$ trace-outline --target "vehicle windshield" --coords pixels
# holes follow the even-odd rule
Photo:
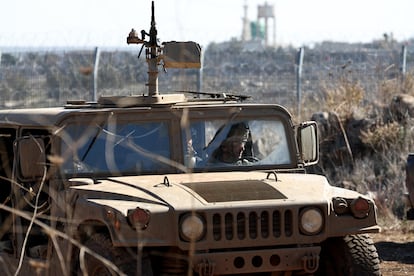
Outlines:
[[[183,127],[181,135],[172,135],[170,128],[171,123],[169,119],[154,122],[125,120],[114,116],[110,117],[93,123],[87,120],[80,122],[66,124],[58,134],[61,138],[62,173],[69,176],[95,176],[157,174],[176,172],[184,172],[192,169],[201,171],[228,170],[252,166],[275,167],[286,168],[290,166],[293,158],[286,133],[286,126],[280,121],[274,118],[270,119],[238,120],[221,120],[203,119],[191,121],[188,127]],[[173,148],[172,143],[182,141],[182,154],[180,158],[178,147]]]
[[[108,120],[94,125],[78,123],[66,125],[61,135],[62,140],[61,149],[64,162],[61,167],[64,174],[74,175],[79,174],[90,174],[88,173],[107,175],[135,173],[143,174],[167,171],[169,168],[170,152],[169,131],[167,122],[116,122],[112,120]]]
[[[192,168],[199,169],[216,167],[270,165],[288,165],[292,162],[285,127],[282,122],[274,119],[270,120],[256,120],[235,121],[227,122],[223,120],[212,120],[192,121],[188,128],[184,129],[183,137],[184,137],[183,145],[186,165]]]

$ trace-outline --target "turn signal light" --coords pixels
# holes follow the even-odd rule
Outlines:
[[[357,218],[363,218],[367,217],[370,209],[370,204],[368,200],[364,198],[360,197],[358,197],[351,202],[350,207],[352,214]]]
[[[127,218],[129,223],[136,229],[140,229],[143,230],[147,228],[150,220],[150,213],[148,210],[137,207],[138,208],[132,210],[128,210]]]

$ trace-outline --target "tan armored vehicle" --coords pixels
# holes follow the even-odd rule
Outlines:
[[[306,167],[318,162],[317,125],[311,121],[294,126],[289,111],[276,104],[243,103],[245,96],[200,93],[188,96],[157,92],[157,67],[160,63],[174,67],[199,67],[200,49],[197,44],[172,42],[158,46],[153,9],[151,31],[138,38],[133,30],[127,41],[144,45],[149,68],[149,93],[143,96],[102,97],[96,102],[71,102],[60,108],[9,110],[0,110],[1,182],[1,269],[4,275],[133,275],[272,275],[380,275],[378,255],[372,241],[366,234],[380,231],[376,221],[376,208],[372,200],[356,192],[330,186],[325,177],[306,173]]]

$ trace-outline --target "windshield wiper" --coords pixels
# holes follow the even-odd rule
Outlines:
[[[83,161],[85,160],[89,153],[96,141],[98,137],[101,133],[103,129],[104,123],[105,125],[106,120],[104,120],[100,125],[99,123],[98,128],[96,133],[92,139],[92,140],[89,145],[82,157],[80,161],[84,162]]]

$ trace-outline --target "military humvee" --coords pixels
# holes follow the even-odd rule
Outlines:
[[[197,93],[190,95],[158,93],[157,68],[161,61],[165,66],[190,68],[199,67],[200,47],[192,42],[157,44],[153,5],[150,33],[142,31],[140,39],[133,30],[127,38],[128,43],[143,44],[149,68],[148,94],[139,96],[103,96],[95,102],[72,101],[60,108],[0,110],[0,121],[1,229],[0,238],[1,269],[7,275],[119,275],[234,275],[238,274],[277,275],[380,275],[378,257],[374,244],[367,234],[380,231],[376,220],[376,208],[372,200],[354,191],[330,186],[325,177],[307,173],[306,168],[318,162],[318,141],[317,126],[313,121],[294,125],[290,113],[280,105],[245,102],[245,96],[214,93]]]

